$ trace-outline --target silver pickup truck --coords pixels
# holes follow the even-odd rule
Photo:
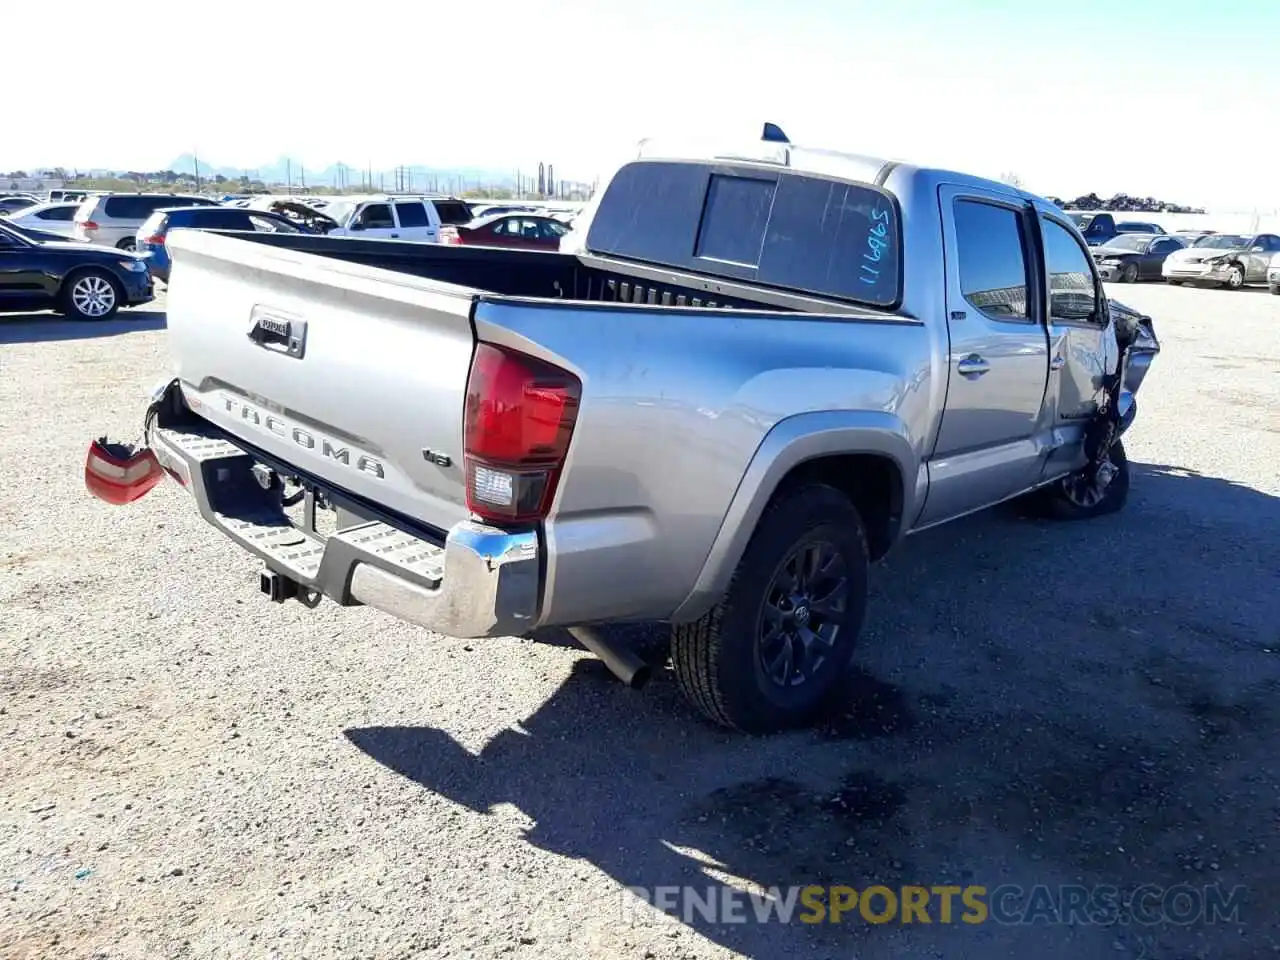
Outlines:
[[[1149,319],[1107,300],[1080,232],[1060,209],[1033,195],[974,176],[792,146],[771,126],[762,141],[719,157],[648,148],[618,170],[580,216],[560,253],[289,235],[174,232],[167,318],[175,378],[158,389],[146,414],[144,447],[97,441],[89,448],[85,483],[106,501],[131,502],[167,474],[188,490],[207,521],[262,562],[261,589],[273,599],[366,604],[447,635],[484,638],[565,626],[627,681],[641,683],[649,666],[594,626],[614,620],[668,621],[675,678],[694,704],[718,723],[758,733],[810,722],[843,686],[866,608],[868,567],[905,536],[1017,496],[1062,519],[1099,517],[1123,506],[1131,479],[1120,436],[1135,417],[1135,394],[1158,347]]]

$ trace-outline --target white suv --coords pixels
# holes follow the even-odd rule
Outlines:
[[[435,243],[440,241],[440,227],[470,222],[472,213],[465,202],[451,198],[394,196],[381,195],[370,197],[339,197],[325,205],[323,212],[337,222],[338,226],[329,232],[327,236],[338,236],[404,240]]]
[[[75,238],[93,243],[114,246],[124,250],[134,250],[137,230],[158,209],[204,205],[217,206],[217,201],[207,197],[166,194],[111,194],[86,197],[74,215]]]

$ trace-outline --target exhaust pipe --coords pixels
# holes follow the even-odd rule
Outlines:
[[[614,643],[604,637],[594,628],[582,626],[568,628],[568,632],[587,649],[598,657],[614,675],[618,677],[628,688],[639,690],[648,682],[651,676],[651,667],[630,647]]]

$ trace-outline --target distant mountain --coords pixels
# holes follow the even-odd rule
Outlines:
[[[199,173],[202,178],[221,176],[234,180],[246,176],[270,185],[290,183],[300,185],[358,188],[367,183],[375,190],[461,191],[479,186],[516,187],[516,172],[475,166],[459,167],[436,167],[428,165],[410,165],[402,169],[408,174],[392,169],[375,169],[370,172],[367,167],[353,164],[334,163],[322,169],[306,169],[284,156],[271,163],[251,169],[216,165],[203,161],[199,162]],[[197,168],[197,157],[185,152],[170,163],[167,168],[178,173],[194,175]],[[526,189],[530,179],[536,179],[536,171],[521,171]]]

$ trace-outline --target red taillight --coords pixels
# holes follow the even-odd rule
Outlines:
[[[90,446],[85,465],[85,484],[90,493],[107,503],[122,505],[137,500],[151,490],[165,474],[150,448],[135,452],[118,445],[96,440]]]
[[[440,243],[454,245],[462,243],[462,239],[460,233],[456,228],[447,226],[441,228],[439,232],[439,239]]]
[[[575,425],[581,391],[581,381],[571,373],[543,361],[489,344],[479,343],[471,363],[464,415],[464,442],[467,504],[472,513],[484,519],[505,522],[541,520],[549,510]]]
[[[144,238],[143,243],[153,246],[162,246],[165,242],[165,236],[161,234],[156,234]]]
[[[81,221],[80,225],[83,230],[87,232],[93,232],[98,230],[100,226],[91,220]]]

